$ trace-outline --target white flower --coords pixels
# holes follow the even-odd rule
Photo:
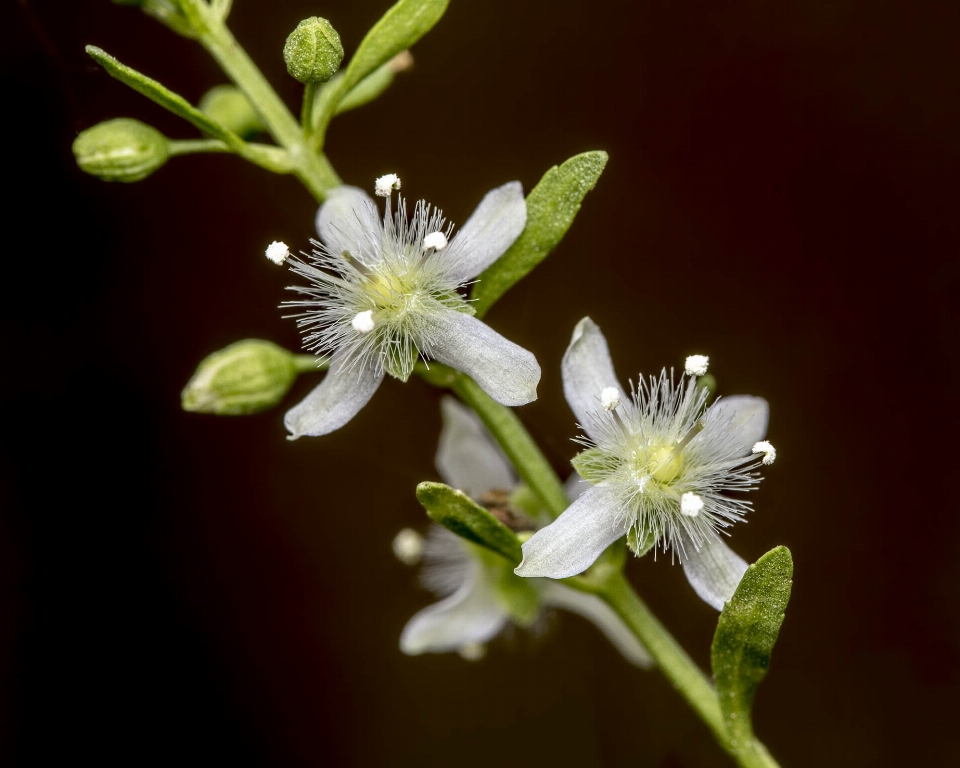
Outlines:
[[[748,491],[756,487],[761,458],[751,452],[766,433],[769,406],[761,397],[735,396],[718,400],[707,409],[705,389],[696,387],[696,378],[675,380],[665,372],[640,383],[616,410],[604,410],[604,391],[619,386],[603,333],[591,319],[585,317],[576,327],[562,363],[564,392],[585,436],[579,440],[588,448],[575,461],[579,472],[593,484],[559,518],[523,544],[524,560],[515,572],[525,576],[564,578],[585,571],[610,544],[629,532],[637,550],[659,546],[662,551],[671,550],[682,563],[688,580],[701,598],[719,610],[734,592],[748,565],[722,542],[718,533],[743,518],[751,503],[725,495],[732,491]]]
[[[440,526],[432,526],[423,548],[423,583],[443,599],[418,612],[406,625],[401,635],[400,649],[407,654],[458,651],[467,658],[479,658],[481,647],[511,624],[528,627],[538,622],[546,608],[560,608],[577,614],[594,623],[629,662],[647,668],[652,662],[646,651],[610,607],[596,596],[579,592],[549,579],[523,579],[513,574],[509,563],[497,554],[459,538]],[[512,469],[475,415],[452,398],[446,397],[441,401],[443,424],[435,463],[444,481],[479,500],[504,499],[518,485]]]
[[[332,355],[326,378],[299,404],[286,413],[285,424],[293,438],[326,434],[343,426],[368,402],[386,373],[406,381],[419,357],[442,362],[468,374],[495,400],[510,407],[534,401],[541,371],[534,356],[474,318],[472,306],[457,292],[504,253],[524,229],[526,218],[525,200],[519,182],[511,182],[489,192],[455,237],[440,211],[419,200],[409,221],[402,197],[395,215],[391,211],[391,190],[399,187],[399,180],[391,175],[378,180],[377,191],[386,197],[384,217],[380,218],[374,201],[360,189],[348,186],[332,189],[317,214],[317,229],[322,241],[308,263],[290,258],[291,270],[307,279],[311,285],[292,287],[306,298],[284,304],[300,309],[298,324],[304,334],[304,346],[319,355]]]

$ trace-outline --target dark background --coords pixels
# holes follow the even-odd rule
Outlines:
[[[298,185],[227,156],[181,157],[138,185],[105,184],[75,170],[69,148],[77,132],[109,117],[135,116],[180,139],[194,130],[99,71],[81,50],[92,42],[192,99],[225,80],[202,50],[135,11],[100,2],[20,2],[0,5],[4,245],[0,483],[0,751],[4,765],[74,764],[300,766],[718,766],[728,764],[706,730],[659,675],[627,669],[591,626],[564,614],[545,638],[498,641],[479,665],[451,656],[405,657],[396,648],[404,621],[432,599],[389,553],[395,531],[424,522],[412,488],[432,477],[439,393],[422,384],[388,381],[354,422],[332,436],[287,443],[280,409],[250,418],[209,418],[179,411],[179,392],[204,354],[246,336],[297,346],[296,327],[276,309],[290,278],[261,255],[273,238],[306,249],[316,205]],[[708,353],[722,392],[764,395],[772,406],[770,437],[781,452],[732,543],[750,561],[782,542],[796,562],[794,593],[756,713],[756,729],[784,766],[948,765],[960,760],[955,734],[960,663],[958,523],[954,464],[960,104],[956,47],[957,5],[935,1],[894,19],[891,6],[864,2],[535,2],[454,0],[444,19],[415,49],[416,67],[376,103],[337,119],[328,138],[329,155],[345,180],[370,188],[376,175],[396,171],[409,197],[429,199],[462,223],[485,191],[515,177],[529,190],[550,166],[586,149],[606,149],[611,163],[561,247],[488,316],[493,327],[536,353],[544,370],[539,400],[519,412],[558,469],[565,470],[575,429],[558,383],[559,360],[575,321],[589,313],[607,332],[621,376],[680,364],[686,353]],[[387,0],[262,3],[237,0],[230,25],[292,106],[300,96],[279,55],[286,36],[301,18],[318,13],[331,19],[350,54]],[[678,568],[646,558],[629,566],[638,590],[704,666],[717,615],[694,596]],[[294,404],[315,382],[302,380],[284,405]]]

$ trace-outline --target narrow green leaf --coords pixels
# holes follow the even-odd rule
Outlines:
[[[504,255],[482,273],[472,292],[477,317],[481,318],[504,293],[536,267],[562,239],[574,220],[586,195],[596,184],[608,160],[608,154],[602,151],[591,151],[574,156],[561,165],[551,167],[527,197],[527,221],[523,232]]]
[[[502,556],[516,566],[522,559],[521,545],[515,534],[488,511],[477,504],[462,492],[441,483],[423,482],[417,486],[417,498],[432,519],[463,538],[485,547]]]
[[[754,564],[749,566],[734,595],[721,613],[712,646],[711,659],[721,711],[734,749],[747,750],[753,748],[754,740],[750,716],[753,699],[757,686],[766,674],[772,650],[777,639],[791,591],[793,568],[791,553],[786,547],[779,546],[765,554]]]
[[[185,119],[201,131],[228,144],[231,148],[242,149],[243,143],[239,136],[215,122],[180,95],[168,89],[160,83],[125,65],[98,47],[87,45],[85,51],[112,76],[171,112]]]
[[[402,51],[409,48],[421,38],[439,21],[449,4],[449,0],[398,0],[370,30],[361,42],[345,71],[340,93],[344,94],[377,69]]]

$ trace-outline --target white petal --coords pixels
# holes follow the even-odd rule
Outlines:
[[[552,523],[536,533],[522,545],[523,560],[514,572],[524,577],[545,577],[559,579],[579,574],[591,566],[607,547],[627,532],[628,525],[620,514],[613,493],[602,486],[592,486]]]
[[[580,477],[578,473],[573,472],[564,483],[564,488],[567,498],[572,502],[577,500],[587,489],[591,487],[590,483]]]
[[[433,319],[436,342],[429,351],[433,358],[471,376],[489,396],[501,404],[509,406],[523,405],[536,399],[536,388],[541,376],[540,368],[533,354],[506,339],[484,323],[471,316],[452,310],[443,310]]]
[[[319,208],[316,218],[316,229],[324,244],[330,252],[339,254],[346,250],[354,257],[366,264],[371,264],[378,259],[378,247],[382,233],[382,224],[375,202],[361,189],[351,186],[341,186],[328,191],[326,200]]]
[[[543,586],[541,593],[543,604],[578,614],[595,625],[631,664],[643,668],[650,668],[654,663],[648,652],[613,609],[597,596],[577,591],[548,580]]]
[[[731,429],[737,431],[737,443],[740,447],[739,454],[746,455],[750,453],[754,444],[765,437],[769,418],[769,406],[765,399],[758,397],[742,395],[720,398],[709,410],[711,418],[719,418],[725,420],[732,417],[730,424]]]
[[[440,435],[435,464],[444,482],[476,499],[491,489],[512,490],[517,483],[509,463],[493,442],[479,418],[468,408],[447,395],[440,400],[443,424]]]
[[[329,370],[321,383],[310,392],[307,397],[285,414],[284,424],[291,433],[288,439],[293,440],[303,436],[319,436],[335,431],[350,421],[372,397],[383,379],[383,373],[376,373],[372,367],[359,365],[342,368],[343,356],[340,351],[332,356]]]
[[[689,538],[684,539],[683,567],[686,577],[699,597],[719,611],[733,595],[749,565],[716,536],[709,536],[700,546],[700,551],[696,550]]]
[[[561,366],[564,394],[579,424],[591,437],[595,413],[601,410],[600,397],[604,389],[614,387],[622,392],[615,373],[606,340],[600,329],[589,317],[585,317],[575,326],[570,343],[563,357]]]
[[[474,570],[458,590],[446,598],[418,612],[404,627],[400,640],[400,649],[406,654],[415,655],[427,652],[439,653],[453,651],[469,643],[482,643],[491,639],[500,632],[507,620],[507,615],[498,603],[494,592],[484,581],[478,570]]]
[[[470,217],[455,236],[450,245],[451,251],[458,254],[458,263],[454,275],[460,281],[470,280],[499,258],[513,243],[522,232],[526,222],[526,207],[521,184],[515,180],[488,192]]]

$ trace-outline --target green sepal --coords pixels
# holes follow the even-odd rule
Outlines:
[[[580,477],[592,484],[596,484],[610,476],[610,456],[600,448],[594,447],[585,449],[579,453],[571,460],[571,464]]]
[[[201,131],[224,142],[232,148],[240,147],[245,143],[234,133],[212,120],[200,110],[194,107],[183,97],[167,88],[158,82],[125,65],[98,47],[89,45],[84,50],[112,76],[166,109],[188,121]]]
[[[358,83],[337,105],[335,114],[340,114],[364,105],[379,97],[392,83],[395,78],[395,71],[389,61],[378,68],[372,73]]]
[[[424,482],[418,485],[416,493],[418,499],[431,519],[447,528],[459,536],[499,554],[515,566],[522,560],[521,546],[515,534],[488,511],[477,504],[465,494],[442,483]]]
[[[650,531],[646,533],[641,541],[638,530],[632,527],[628,532],[626,537],[627,545],[636,557],[641,557],[649,552],[656,545],[656,539]]]
[[[370,30],[361,42],[345,70],[340,93],[345,94],[393,57],[412,46],[428,32],[442,18],[450,0],[398,0]]]
[[[755,745],[750,715],[756,688],[767,672],[771,654],[783,621],[792,586],[793,563],[790,550],[780,545],[767,553],[754,564],[749,566],[736,591],[720,615],[711,650],[711,661],[722,715],[732,743],[737,750],[750,749]]]
[[[552,167],[526,198],[527,214],[526,226],[520,236],[503,255],[480,275],[473,288],[471,296],[479,319],[516,283],[530,272],[558,245],[573,222],[585,196],[596,184],[608,160],[607,152],[591,151],[572,157],[561,165]]]
[[[212,120],[226,129],[232,131],[242,138],[248,138],[266,129],[262,120],[242,90],[231,84],[222,84],[214,87],[207,91],[199,101],[199,109]]]

